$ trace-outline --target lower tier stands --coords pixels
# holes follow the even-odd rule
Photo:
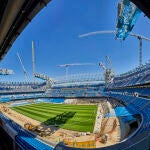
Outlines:
[[[0,118],[3,122],[3,125],[4,123],[6,127],[6,124],[10,126],[10,128],[14,130],[14,131],[18,134],[14,135],[15,141],[20,148],[24,150],[53,150],[53,147],[46,144],[37,139],[36,138],[36,137],[32,135],[32,134],[25,130],[20,126],[12,121],[2,114],[0,114]]]
[[[1,96],[0,99],[0,103],[3,103],[13,101],[21,100],[30,99],[43,98],[47,97],[47,94],[43,93],[36,93],[32,94],[15,94],[11,95],[13,94],[5,95]]]
[[[55,99],[51,98],[44,98],[40,99],[34,100],[34,103],[39,103],[43,102],[50,103],[64,103],[65,99],[63,98],[53,98]]]
[[[147,130],[150,134],[150,114],[148,113],[150,110],[150,100],[145,98],[136,97],[128,95],[117,94],[115,93],[110,93],[112,94],[108,94],[108,96],[121,100],[122,100],[128,109],[133,109],[131,110],[135,109],[140,114],[143,116],[143,122],[141,127],[139,131],[139,133],[143,133],[144,131],[147,132]]]

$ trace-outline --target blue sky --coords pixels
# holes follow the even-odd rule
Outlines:
[[[125,41],[118,41],[114,39],[114,35],[97,35],[84,38],[78,38],[79,34],[100,30],[115,30],[116,25],[117,9],[118,0],[52,0],[31,22],[17,39],[7,54],[1,62],[0,65],[1,68],[9,68],[14,70],[15,74],[11,76],[1,76],[1,80],[14,81],[24,81],[23,71],[19,63],[17,58],[16,53],[19,52],[23,62],[28,74],[28,81],[32,81],[32,73],[31,50],[31,41],[34,40],[35,42],[35,67],[37,72],[45,74],[51,77],[60,76],[65,75],[65,69],[56,67],[56,65],[70,63],[95,63],[95,66],[75,66],[69,68],[69,74],[84,73],[96,73],[100,72],[103,73],[103,70],[97,64],[102,61],[105,62],[105,56],[109,55],[112,61],[113,67],[117,74],[125,72],[134,68],[138,65],[139,55],[139,44],[137,39],[132,37],[128,37]],[[150,20],[142,13],[137,22],[133,30],[134,33],[137,33],[145,36],[150,37]],[[148,62],[150,53],[149,46],[150,48],[150,42],[146,41],[143,41],[143,62]]]

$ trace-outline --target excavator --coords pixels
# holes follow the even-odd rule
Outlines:
[[[42,127],[38,125],[36,126],[28,122],[24,124],[24,128],[30,131],[34,132],[40,136],[44,138],[45,137],[47,136],[46,132],[42,129]]]

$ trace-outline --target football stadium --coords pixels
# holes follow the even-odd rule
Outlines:
[[[67,63],[56,67],[65,69],[65,75],[56,77],[39,73],[35,71],[35,45],[33,41],[31,50],[32,54],[32,65],[33,81],[27,81],[27,72],[19,53],[17,53],[17,59],[23,71],[25,81],[4,81],[1,78],[0,85],[0,150],[83,150],[145,150],[150,150],[150,104],[150,61],[143,63],[143,41],[150,41],[150,38],[142,35],[133,33],[132,31],[141,13],[142,13],[150,20],[150,2],[146,0],[119,0],[116,7],[117,11],[117,17],[116,30],[107,30],[88,32],[80,35],[77,33],[79,39],[86,42],[87,36],[90,40],[94,40],[88,37],[93,35],[93,39],[97,34],[110,34],[115,35],[115,40],[126,41],[130,36],[136,38],[139,42],[139,65],[136,67],[124,73],[116,74],[112,65],[110,57],[106,56],[106,63],[101,62],[96,65],[103,70],[103,73],[76,73],[72,74],[68,73],[68,69],[73,66],[93,66],[96,64],[90,63]],[[4,61],[11,48],[24,29],[39,12],[51,5],[56,0],[11,0],[1,1],[0,10],[0,59]],[[9,69],[0,69],[0,75],[7,76],[13,76],[13,70]],[[54,16],[58,19],[61,17]],[[43,65],[45,65],[43,59]]]

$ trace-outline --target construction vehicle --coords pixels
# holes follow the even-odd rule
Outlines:
[[[24,126],[24,128],[37,134],[42,137],[46,137],[48,135],[46,133],[41,126],[38,125],[36,126],[30,123],[25,123]]]

